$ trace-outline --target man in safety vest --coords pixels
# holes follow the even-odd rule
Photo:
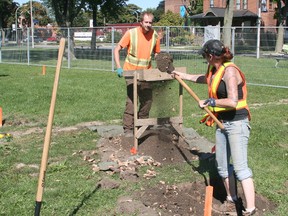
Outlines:
[[[160,39],[156,31],[152,27],[153,19],[154,17],[152,13],[147,12],[143,12],[140,17],[140,26],[129,30],[124,35],[119,42],[114,50],[114,59],[117,67],[117,71],[118,77],[122,77],[123,70],[132,70],[151,69],[151,60],[153,52],[156,56],[160,51]],[[126,79],[127,91],[127,95],[126,106],[123,117],[123,126],[126,137],[133,137],[134,119],[133,90],[133,80],[129,79]],[[138,92],[139,100],[140,104],[138,114],[138,118],[141,119],[149,118],[149,112],[151,108],[152,102],[152,88],[150,83],[142,81],[138,83]],[[120,50],[127,47],[127,55],[122,69],[120,62]]]
[[[237,178],[241,183],[246,201],[246,207],[241,214],[246,216],[255,214],[256,210],[255,205],[255,191],[252,176],[252,172],[248,165],[247,151],[250,132],[250,127],[249,122],[251,118],[249,108],[247,104],[247,92],[245,76],[239,68],[232,62],[233,56],[228,47],[225,47],[223,43],[218,40],[209,40],[203,46],[201,53],[203,57],[208,63],[208,69],[206,74],[186,74],[174,71],[172,74],[180,76],[180,78],[198,83],[204,83],[208,85],[208,99],[199,101],[199,106],[203,108],[206,107],[222,122],[225,129],[216,128],[216,163],[218,172],[223,180],[227,195],[226,201],[220,205],[213,205],[212,211],[225,215],[237,215],[238,209],[236,208],[238,201],[235,185],[234,172]],[[213,119],[207,116],[200,121],[209,126],[213,126]],[[233,160],[233,165],[229,163]]]

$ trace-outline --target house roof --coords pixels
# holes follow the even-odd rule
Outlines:
[[[204,13],[199,14],[191,16],[190,17],[190,18],[195,19],[215,18],[224,18],[225,14],[225,8],[220,8],[215,7],[211,8],[207,11]],[[248,10],[234,10],[233,13],[233,18],[244,17],[248,18],[249,17],[254,18],[258,18],[258,15]]]

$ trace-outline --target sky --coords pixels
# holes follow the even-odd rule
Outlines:
[[[160,2],[162,0],[130,0],[126,2],[128,3],[126,4],[134,4],[142,8],[142,10],[146,10],[148,8],[156,8]],[[18,2],[21,6],[24,3],[26,3],[30,0],[14,0],[14,2]],[[35,0],[33,1],[38,1],[36,0]],[[40,0],[39,1],[40,3]]]

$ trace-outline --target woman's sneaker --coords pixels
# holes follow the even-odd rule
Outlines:
[[[213,211],[220,214],[227,215],[233,215],[237,216],[237,214],[236,203],[228,200],[226,200],[223,204],[219,205],[216,205],[216,204],[212,206],[212,211]]]

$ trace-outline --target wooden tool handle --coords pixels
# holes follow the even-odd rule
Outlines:
[[[198,103],[200,100],[199,98],[193,91],[179,76],[175,74],[175,79],[177,79],[177,80],[188,92]],[[203,109],[208,113],[210,117],[212,117],[215,122],[216,122],[219,127],[219,128],[224,129],[224,126],[223,125],[217,118],[208,108],[209,107],[204,107]]]
[[[51,138],[53,120],[54,116],[55,105],[56,101],[57,91],[59,81],[59,77],[62,63],[63,56],[65,48],[65,38],[61,38],[59,47],[57,64],[56,69],[53,88],[48,119],[43,147],[42,157],[41,161],[41,165],[39,174],[38,185],[37,189],[36,200],[34,216],[39,216],[42,202],[43,190],[44,192],[45,177],[48,160],[49,147]]]

